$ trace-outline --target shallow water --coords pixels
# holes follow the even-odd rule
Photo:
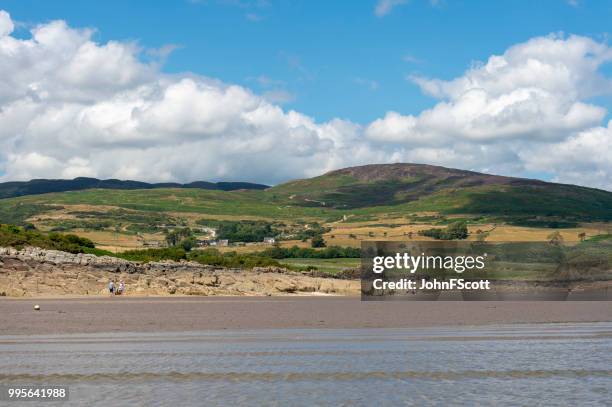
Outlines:
[[[372,405],[531,405],[608,405],[612,399],[612,323],[594,323],[590,324],[543,324],[464,328],[326,330],[322,329],[294,330],[215,331],[182,333],[91,334],[51,336],[0,336],[0,384],[11,385],[38,384],[69,385],[70,401],[66,403],[45,402],[41,405],[107,406],[112,405],[182,406],[217,405],[345,405],[349,406]]]

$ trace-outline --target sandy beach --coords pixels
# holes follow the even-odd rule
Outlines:
[[[87,298],[37,299],[0,299],[0,335],[54,334],[108,332],[198,331],[213,329],[321,328],[392,328],[527,323],[594,322],[612,321],[612,302],[523,302],[363,302],[357,297],[191,297],[158,298],[154,297],[128,298],[91,297]],[[41,311],[35,311],[33,307],[40,303]]]

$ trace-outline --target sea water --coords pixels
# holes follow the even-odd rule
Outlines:
[[[307,329],[101,334],[26,336],[0,336],[0,385],[64,385],[69,387],[69,402],[41,402],[43,406],[63,405],[86,406],[288,406],[361,406],[496,405],[561,406],[610,405],[612,398],[612,323],[586,323],[582,324],[541,324],[448,328],[382,329]],[[32,405],[32,403],[3,402],[7,405]]]

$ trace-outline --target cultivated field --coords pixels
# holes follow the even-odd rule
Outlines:
[[[175,227],[191,227],[199,238],[206,239],[209,235],[200,232],[202,226],[197,223],[201,219],[240,221],[256,221],[279,222],[278,218],[267,216],[170,211],[164,212],[128,209],[123,206],[80,204],[62,204],[61,207],[51,207],[26,219],[42,231],[61,230],[91,239],[99,248],[115,252],[145,248],[153,244],[164,245],[166,231]],[[427,237],[419,235],[419,231],[434,228],[443,228],[449,223],[456,220],[468,221],[469,240],[475,240],[480,233],[486,233],[486,241],[546,241],[552,232],[558,231],[565,242],[572,242],[610,232],[611,226],[605,223],[583,223],[576,227],[564,228],[527,227],[488,222],[487,219],[458,215],[443,216],[435,212],[415,212],[409,216],[401,216],[385,214],[362,216],[354,215],[328,220],[324,218],[307,216],[281,220],[283,224],[294,229],[307,228],[310,222],[317,222],[327,231],[323,235],[327,246],[338,246],[359,247],[363,240],[393,241],[398,240],[433,240]],[[217,248],[224,252],[233,251],[244,253],[265,250],[272,245],[259,242]],[[279,239],[278,244],[282,247],[310,247],[310,240],[288,239]]]

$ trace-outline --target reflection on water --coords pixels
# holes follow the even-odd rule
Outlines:
[[[476,328],[438,328],[416,329],[213,331],[205,332],[140,334],[100,334],[49,336],[0,336],[0,384],[62,384],[70,386],[70,405],[181,405],[306,405],[475,405],[604,405],[612,399],[612,324],[538,324]],[[48,407],[57,403],[45,402]]]

